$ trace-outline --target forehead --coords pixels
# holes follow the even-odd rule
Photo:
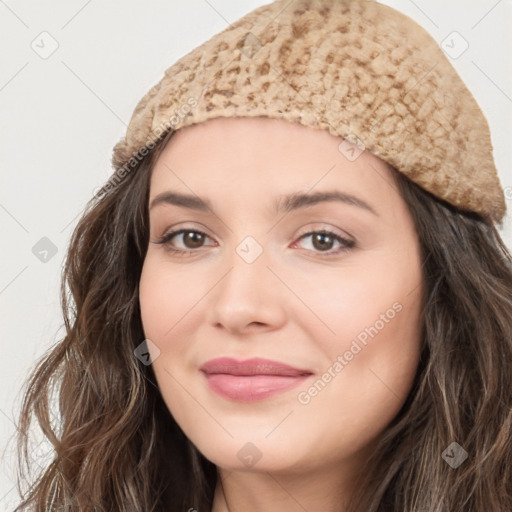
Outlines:
[[[318,130],[282,120],[263,118],[217,118],[178,130],[172,137],[153,167],[151,182],[150,199],[163,192],[169,190],[211,198],[213,202],[243,203],[257,198],[259,202],[272,202],[275,196],[308,191],[340,190],[382,204],[400,200],[390,169],[384,162],[367,151],[363,152],[354,159],[347,157],[345,144],[340,151],[341,138],[333,136],[326,130]]]

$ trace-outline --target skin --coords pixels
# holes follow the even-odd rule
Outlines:
[[[410,214],[392,179],[391,171],[384,162],[367,151],[351,162],[339,148],[341,140],[326,131],[268,118],[218,118],[178,130],[155,164],[151,177],[150,202],[162,192],[174,191],[209,199],[213,211],[199,211],[171,204],[161,204],[150,209],[150,241],[140,280],[140,305],[145,336],[155,344],[150,346],[154,372],[165,403],[186,435],[206,457],[217,465],[219,477],[212,510],[222,512],[239,510],[264,512],[309,510],[342,511],[356,479],[378,436],[398,413],[410,390],[419,360],[422,282],[419,241]],[[228,400],[211,391],[198,367],[209,360],[223,355],[241,359],[261,356],[314,372],[302,385],[261,401],[247,403]],[[337,201],[326,201],[277,215],[271,207],[279,195],[337,190],[354,195],[368,203],[378,215],[358,206]],[[165,234],[181,228],[204,231],[207,237],[189,240],[178,234],[166,244],[172,248],[193,251],[188,257],[172,253],[156,242]],[[249,234],[264,251],[250,264],[235,250]],[[349,361],[343,356],[359,334],[372,325],[377,331]],[[356,244],[350,248],[330,237],[315,243],[315,236],[303,234],[326,229]],[[251,465],[236,455],[248,453],[247,443],[252,442],[261,458]],[[306,393],[331,368],[331,380],[314,397]],[[338,372],[332,367],[340,355],[345,362]]]

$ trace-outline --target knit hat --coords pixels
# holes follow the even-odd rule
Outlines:
[[[317,129],[324,129],[360,150],[365,149],[386,161],[422,188],[455,206],[500,221],[506,210],[504,194],[493,159],[489,126],[479,106],[439,46],[423,28],[404,14],[371,0],[278,0],[254,10],[186,55],[166,70],[163,79],[145,94],[136,107],[124,137],[114,147],[112,165],[117,172],[135,165],[167,132],[218,117],[242,117],[261,116],[289,121]]]

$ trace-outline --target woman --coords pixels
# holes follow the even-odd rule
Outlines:
[[[419,511],[500,511],[512,509],[512,375],[512,259],[495,228],[505,215],[505,202],[494,164],[487,123],[473,98],[433,40],[410,19],[375,2],[300,0],[290,5],[281,0],[252,12],[174,64],[137,105],[126,135],[114,148],[115,175],[94,199],[74,232],[66,263],[62,298],[67,334],[32,374],[20,420],[21,444],[26,440],[30,418],[35,416],[57,452],[18,510],[210,510],[217,512],[240,510]],[[49,400],[55,384],[61,417],[55,426],[48,417]]]

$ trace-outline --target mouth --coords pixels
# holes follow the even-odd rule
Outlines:
[[[230,400],[244,402],[251,402],[265,399],[286,391],[298,385],[314,373],[309,370],[297,368],[280,362],[266,359],[255,358],[241,362],[231,358],[219,358],[206,362],[200,369],[205,375],[209,388],[219,395]]]

